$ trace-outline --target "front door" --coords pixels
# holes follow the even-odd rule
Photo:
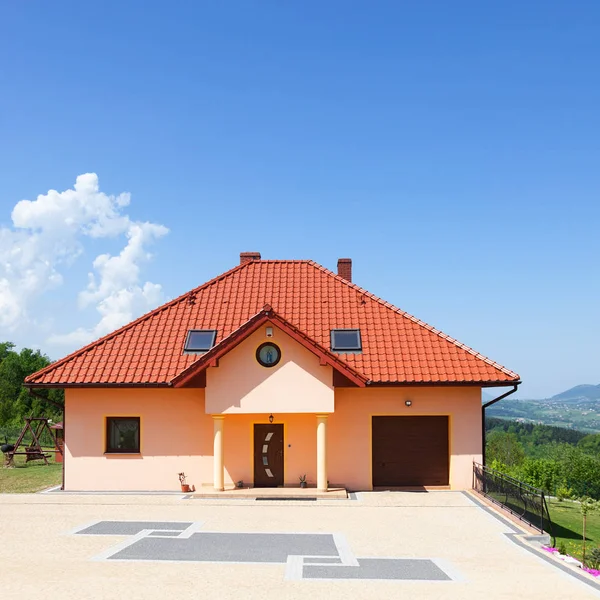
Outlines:
[[[284,445],[283,444],[283,424],[254,424],[254,487],[276,487],[283,486],[284,481],[283,464]]]

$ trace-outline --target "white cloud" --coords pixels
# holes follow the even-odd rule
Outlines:
[[[147,282],[142,286],[133,286],[114,291],[98,303],[97,309],[101,316],[101,320],[91,329],[79,328],[68,334],[50,336],[48,343],[69,346],[75,348],[82,346],[111,332],[158,305],[163,299],[162,289],[160,285]]]
[[[79,295],[79,304],[82,309],[95,303],[100,316],[99,322],[90,329],[79,328],[68,334],[53,334],[49,342],[76,347],[113,330],[159,304],[162,299],[162,286],[150,282],[140,283],[140,267],[152,257],[146,247],[168,233],[168,228],[158,224],[132,221],[123,211],[131,202],[128,192],[113,196],[100,191],[97,174],[87,173],[77,177],[74,188],[61,192],[51,190],[32,201],[22,200],[16,204],[12,212],[13,228],[0,228],[0,328],[12,331],[30,321],[28,309],[48,290],[63,284],[62,271],[73,263],[83,252],[83,243],[86,238],[113,238],[124,234],[128,241],[119,255],[100,254],[93,263],[96,274],[90,272],[88,286]]]
[[[146,251],[145,246],[168,233],[168,229],[163,226],[150,223],[131,223],[127,232],[128,243],[118,256],[111,256],[107,254],[101,254],[94,261],[93,265],[100,275],[99,284],[94,274],[90,273],[88,288],[80,293],[79,298],[80,307],[84,307],[95,301],[101,300],[129,286],[136,284],[139,279],[140,263],[151,259],[151,254]]]

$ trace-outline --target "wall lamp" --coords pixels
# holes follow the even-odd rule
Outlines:
[[[405,403],[406,406],[409,407],[412,405],[412,401],[410,400],[406,400]]]
[[[269,418],[268,418],[270,423],[273,423],[274,419],[274,418],[273,414],[270,414]]]

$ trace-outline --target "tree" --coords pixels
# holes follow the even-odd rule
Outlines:
[[[26,377],[50,364],[50,360],[38,350],[24,348],[19,352],[15,352],[12,342],[0,342],[0,427],[12,431],[21,429],[24,416],[44,416],[56,420],[60,420],[64,403],[63,390],[42,390],[35,395],[30,394],[28,389],[24,387],[23,382]]]
[[[600,456],[600,434],[589,434],[584,437],[578,442],[577,447],[583,451],[591,455]]]
[[[489,435],[486,447],[486,456],[490,463],[495,460],[509,467],[513,467],[521,464],[525,457],[525,453],[523,447],[515,433],[507,433],[498,431],[494,431]]]
[[[582,534],[583,538],[583,551],[582,549],[583,560],[585,563],[586,557],[586,529],[587,517],[588,513],[594,511],[598,509],[599,505],[598,501],[586,496],[579,498],[581,512],[583,520],[583,530]]]

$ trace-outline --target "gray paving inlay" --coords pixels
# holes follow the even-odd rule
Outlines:
[[[376,558],[358,558],[359,567],[341,565],[323,566],[304,566],[303,573],[303,579],[364,579],[397,580],[451,581],[450,577],[429,559],[398,559]]]
[[[342,564],[341,559],[337,557],[334,558],[330,557],[304,557],[304,564],[318,564],[327,563],[338,564]]]
[[[82,535],[136,535],[145,530],[155,530],[184,531],[192,525],[192,522],[179,523],[175,522],[158,522],[136,521],[102,521],[75,533]]]
[[[183,539],[179,538],[173,539],[143,537],[107,558],[111,560],[154,560],[212,562],[247,562],[286,563],[288,555],[311,555],[337,557],[338,551],[332,534],[296,534],[222,533],[200,532]]]
[[[373,558],[355,558],[343,535],[328,533],[268,533],[212,532],[201,531],[202,522],[102,521],[88,526],[74,533],[90,535],[120,535],[131,537],[97,556],[95,560],[158,561],[225,563],[265,563],[286,564],[286,580],[326,579],[345,580],[401,580],[424,581],[451,581],[461,576],[448,574],[452,571],[450,565],[445,571],[431,559]]]

